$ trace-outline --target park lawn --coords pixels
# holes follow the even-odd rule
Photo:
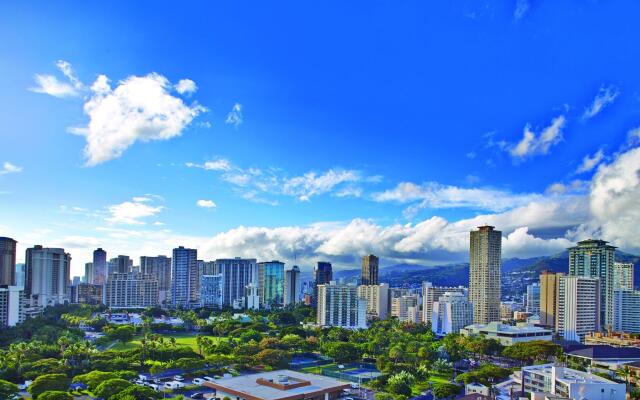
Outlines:
[[[449,383],[453,375],[452,374],[432,372],[427,380],[425,381],[416,382],[412,387],[412,395],[416,396],[420,394],[436,384],[441,383]]]
[[[191,334],[184,334],[178,333],[176,334],[161,334],[166,340],[170,340],[171,337],[175,338],[177,346],[189,346],[196,352],[198,351],[197,340],[196,342],[197,335]],[[131,342],[124,343],[119,342],[109,349],[113,350],[120,351],[125,351],[139,348],[141,346],[141,342],[142,336],[138,335],[133,338]],[[205,336],[214,341],[228,340],[228,337]]]

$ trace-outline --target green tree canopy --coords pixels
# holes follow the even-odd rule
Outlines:
[[[32,384],[28,388],[29,394],[30,392],[34,399],[37,399],[40,394],[47,391],[64,391],[68,390],[70,383],[70,379],[66,375],[62,374],[46,374],[40,376],[34,380]]]
[[[115,378],[117,379],[113,379],[107,380],[99,384],[94,391],[95,395],[104,399],[110,399],[114,395],[119,393],[123,391],[133,384],[123,379]]]
[[[472,383],[479,383],[488,386],[492,383],[495,383],[506,378],[511,374],[510,370],[491,364],[483,364],[482,366],[474,370],[458,375],[455,380],[458,382],[464,382],[465,384]]]
[[[446,382],[441,382],[435,384],[433,388],[433,394],[436,398],[441,399],[446,399],[451,398],[455,396],[460,393],[461,387],[457,385]]]
[[[107,380],[119,378],[118,374],[111,372],[105,372],[96,370],[85,374],[75,376],[72,381],[75,383],[78,382],[86,384],[89,390],[94,390],[103,382]]]
[[[0,380],[0,398],[3,399],[11,399],[17,396],[19,392],[19,390],[18,386],[12,383],[5,380]]]
[[[152,389],[144,386],[133,385],[112,396],[108,400],[154,400],[163,398],[163,394]]]
[[[72,395],[66,392],[62,391],[45,391],[38,396],[38,400],[73,400],[74,398]]]
[[[362,357],[362,353],[360,349],[356,344],[350,342],[335,341],[329,342],[322,345],[322,349],[324,354],[332,358],[339,363],[345,363],[357,361]]]

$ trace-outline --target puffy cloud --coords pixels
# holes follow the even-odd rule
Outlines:
[[[243,123],[242,105],[239,103],[235,103],[231,110],[227,115],[225,122],[226,124],[230,124],[235,126],[236,128],[241,124]]]
[[[507,237],[503,239],[502,247],[505,254],[508,254],[512,257],[516,257],[525,258],[534,255],[545,255],[552,254],[564,251],[569,247],[573,245],[573,242],[563,237],[550,239],[541,239],[530,234],[527,227],[520,227],[510,233]]]
[[[578,174],[591,171],[604,159],[604,153],[602,149],[599,149],[596,153],[591,156],[587,154],[583,159],[581,164],[576,171]]]
[[[296,196],[301,201],[308,201],[311,197],[332,191],[337,186],[346,182],[356,182],[361,180],[361,176],[357,171],[349,170],[337,170],[331,169],[321,174],[314,172],[308,172],[303,175],[285,179],[282,188],[282,192],[286,195]]]
[[[525,204],[540,198],[542,196],[535,194],[515,194],[505,191],[488,188],[464,188],[441,184],[434,182],[429,182],[419,185],[409,182],[402,182],[392,189],[374,194],[373,200],[380,202],[416,203],[406,210],[405,214],[409,217],[413,216],[419,210],[425,208],[469,208],[492,211],[502,211]]]
[[[217,207],[216,203],[211,200],[201,199],[196,201],[196,203],[198,207],[205,208],[213,208]]]
[[[175,86],[176,91],[180,94],[191,94],[196,92],[198,88],[196,84],[193,80],[189,79],[181,79]]]
[[[509,152],[511,156],[517,159],[522,159],[537,155],[543,155],[548,153],[550,148],[562,140],[562,130],[566,123],[566,119],[562,114],[552,120],[551,124],[542,130],[538,135],[532,130],[530,125],[525,126],[523,137],[518,143],[510,147]]]
[[[586,108],[583,114],[583,119],[588,119],[593,117],[597,115],[606,107],[615,101],[615,99],[619,96],[620,92],[618,88],[612,85],[601,87],[599,91],[589,107]]]
[[[72,132],[85,136],[87,143],[85,149],[86,165],[93,166],[120,157],[126,149],[138,141],[167,140],[180,135],[185,127],[199,114],[206,110],[198,105],[187,106],[180,98],[175,97],[169,93],[171,85],[165,77],[154,73],[142,77],[132,76],[120,82],[112,89],[107,77],[101,74],[91,87],[91,96],[84,106],[84,111],[89,117],[89,124],[85,127],[72,129]]]
[[[640,250],[640,243],[638,239],[640,235],[640,178],[640,148],[637,147],[620,154],[609,164],[601,164],[592,181],[590,196],[590,207],[594,220],[582,226],[576,233],[576,238],[583,238],[588,235],[597,235],[627,249],[636,251]]]
[[[6,161],[2,164],[2,168],[0,170],[0,175],[2,175],[21,172],[23,168],[7,161]]]
[[[67,80],[67,81],[60,80],[53,75],[37,74],[33,77],[37,86],[28,89],[28,90],[38,93],[48,94],[49,95],[62,98],[79,96],[84,88],[83,84],[79,80],[76,76],[72,68],[71,64],[62,60],[56,62],[56,67],[60,70]]]
[[[127,201],[117,204],[109,206],[108,209],[110,216],[106,218],[107,221],[114,224],[145,224],[141,219],[153,216],[161,212],[164,207],[160,206],[155,206],[148,203],[152,201],[149,197],[134,197],[131,201]]]
[[[550,195],[562,195],[570,193],[585,193],[588,191],[590,182],[588,181],[576,179],[568,183],[560,183],[560,182],[552,184],[546,189],[546,193]]]

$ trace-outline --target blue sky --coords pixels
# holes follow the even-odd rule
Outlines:
[[[0,234],[17,238],[23,248],[36,244],[66,247],[72,254],[74,272],[78,274],[92,249],[101,245],[112,255],[168,254],[177,244],[197,247],[204,259],[237,255],[298,261],[308,268],[317,260],[329,259],[341,268],[357,265],[357,257],[370,252],[381,255],[384,263],[409,262],[432,264],[465,260],[469,228],[488,222],[503,230],[504,255],[524,257],[558,252],[582,237],[600,236],[630,251],[638,251],[639,154],[640,98],[638,2],[570,1],[517,1],[373,2],[363,4],[288,2],[187,2],[179,5],[121,2],[110,3],[0,4],[0,172]]]

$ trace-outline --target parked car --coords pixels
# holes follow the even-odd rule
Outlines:
[[[184,383],[176,381],[169,381],[171,382],[167,382],[164,384],[164,388],[168,389],[173,390],[184,387],[185,385]]]
[[[190,395],[191,400],[192,399],[204,399],[204,394],[200,392],[197,392]]]
[[[351,388],[356,389],[358,389],[360,387],[358,383],[351,383]]]
[[[203,377],[204,380],[210,382],[214,382],[215,379],[211,377],[207,376]]]
[[[181,382],[184,381],[184,377],[180,375],[176,375],[173,377],[175,381]]]
[[[156,391],[159,391],[160,387],[158,384],[152,383],[151,384],[147,385],[151,388]]]
[[[201,378],[194,378],[192,382],[196,385],[203,385],[206,381],[205,379]]]

